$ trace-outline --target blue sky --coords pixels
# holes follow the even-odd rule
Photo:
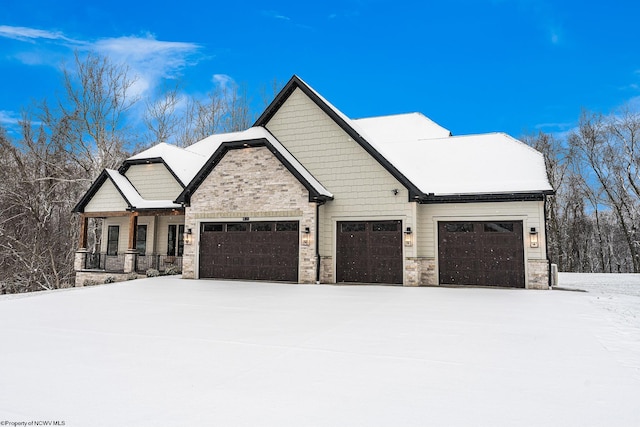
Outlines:
[[[152,94],[169,81],[180,80],[185,93],[203,94],[220,84],[245,84],[259,108],[260,89],[275,79],[283,83],[296,73],[351,118],[419,111],[456,134],[502,131],[518,136],[539,130],[562,133],[576,124],[582,108],[607,113],[626,105],[640,106],[640,33],[637,22],[640,15],[640,3],[632,1],[463,0],[415,1],[354,0],[313,2],[261,1],[153,2],[112,0],[107,2],[4,0],[0,13],[0,123],[10,127],[24,106],[60,91],[60,65],[71,60],[74,50],[94,50],[128,64],[138,76],[138,91],[144,95]]]

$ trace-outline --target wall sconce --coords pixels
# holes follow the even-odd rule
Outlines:
[[[413,244],[413,233],[411,229],[411,227],[407,227],[405,232],[404,233],[404,245],[408,247],[412,246]]]
[[[184,234],[184,243],[185,245],[189,245],[192,244],[192,239],[193,237],[192,230],[190,227]]]
[[[302,244],[305,246],[310,246],[311,240],[310,228],[309,227],[305,227],[302,234]]]
[[[538,248],[539,247],[538,238],[538,233],[535,227],[531,227],[530,230],[530,247],[534,248]]]

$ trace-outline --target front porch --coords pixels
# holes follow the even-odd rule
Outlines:
[[[81,214],[79,248],[75,257],[76,286],[83,286],[88,279],[91,283],[103,283],[107,280],[124,280],[138,274],[145,275],[151,268],[159,273],[178,274],[182,272],[182,261],[185,241],[184,216],[184,209],[156,209],[148,210],[105,212],[90,212]],[[89,249],[88,241],[89,219],[99,219],[103,222],[99,228],[99,236]]]

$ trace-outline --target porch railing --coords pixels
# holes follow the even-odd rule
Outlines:
[[[85,259],[85,264],[84,268],[90,270],[101,270],[108,271],[119,272],[124,270],[124,255],[108,255],[105,253],[88,253]]]
[[[161,272],[165,272],[167,268],[174,266],[178,271],[182,271],[182,256],[156,255],[138,255],[136,263],[136,271],[142,273],[151,268],[156,269]]]
[[[156,255],[136,255],[135,270],[140,273],[144,273],[149,269],[156,269],[163,273],[168,267],[175,267],[178,271],[182,271],[182,256]],[[99,270],[113,272],[124,272],[124,255],[108,255],[105,253],[88,253],[85,259],[84,269],[91,270]]]

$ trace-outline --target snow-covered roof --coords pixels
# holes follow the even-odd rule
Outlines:
[[[543,156],[538,151],[503,133],[493,133],[452,137],[450,131],[437,124],[420,113],[413,113],[358,119],[349,118],[298,77],[294,76],[293,81],[305,90],[330,115],[346,130],[359,140],[362,145],[371,145],[370,153],[380,161],[390,164],[390,171],[424,194],[445,195],[461,195],[544,192],[553,191],[548,181]],[[266,139],[303,179],[321,196],[334,197],[260,122],[258,124],[244,131],[212,135],[185,148],[163,143],[159,144],[129,158],[129,162],[160,158],[188,188],[215,152],[225,143]],[[137,208],[177,207],[172,201],[144,200],[126,178],[115,171],[108,171],[109,175],[131,204]]]
[[[384,116],[358,119],[350,120],[354,123],[365,133],[364,137],[372,139],[379,143],[390,143],[392,142],[449,137],[451,134],[450,130],[444,128],[418,112],[412,113]]]
[[[189,150],[165,143],[160,143],[127,159],[131,161],[149,159],[161,158],[164,162],[175,174],[185,186],[192,180],[198,171],[204,164],[207,160],[208,156],[199,153],[195,151]]]
[[[114,184],[125,198],[132,208],[141,209],[179,208],[182,207],[178,204],[174,204],[172,200],[151,200],[143,199],[128,179],[117,171],[110,169],[105,170]]]
[[[266,139],[286,160],[314,189],[320,195],[332,198],[332,193],[325,188],[286,148],[264,127],[254,126],[244,131],[222,134],[214,134],[186,148],[186,150],[210,158],[218,149],[224,143],[229,143],[233,142]]]
[[[373,141],[381,154],[397,167],[405,176],[426,194],[431,192],[436,195],[537,192],[553,190],[547,178],[543,154],[504,133],[483,134],[427,139],[391,140],[380,139]]]

